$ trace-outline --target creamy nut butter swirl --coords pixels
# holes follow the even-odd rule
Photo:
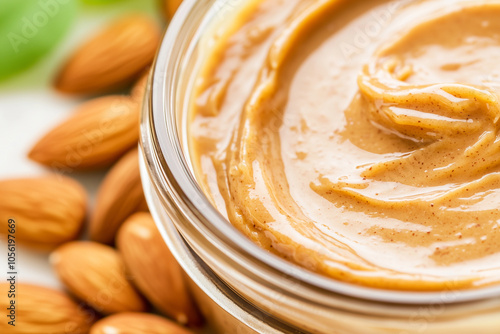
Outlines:
[[[195,172],[205,192],[220,211],[240,230],[260,246],[308,269],[339,280],[378,288],[412,290],[470,289],[498,283],[500,276],[500,4],[496,1],[414,1],[267,0],[250,2],[243,10],[225,11],[221,14],[237,20],[217,29],[206,43],[208,54],[197,77],[189,126],[190,147]]]

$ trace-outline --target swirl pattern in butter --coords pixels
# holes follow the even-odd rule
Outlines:
[[[372,287],[409,290],[434,290],[475,288],[500,282],[500,80],[500,68],[495,57],[500,54],[500,4],[495,1],[386,1],[296,0],[288,1],[268,0],[253,2],[242,10],[230,29],[226,26],[212,35],[210,53],[196,82],[189,132],[195,172],[205,192],[216,206],[233,224],[261,247],[311,270],[336,279]]]

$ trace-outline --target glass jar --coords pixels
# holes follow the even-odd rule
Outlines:
[[[407,292],[387,291],[357,286],[319,276],[273,255],[254,244],[232,226],[211,204],[198,185],[191,168],[186,139],[186,117],[192,83],[204,51],[203,37],[215,23],[219,24],[230,15],[235,15],[242,0],[184,0],[166,33],[150,79],[141,122],[141,145],[142,153],[141,170],[145,192],[151,211],[169,247],[191,280],[195,297],[206,316],[218,333],[365,333],[498,333],[500,329],[500,287],[490,287],[480,290],[428,292]]]

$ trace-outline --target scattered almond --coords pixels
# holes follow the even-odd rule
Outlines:
[[[125,262],[127,269],[134,278],[134,283],[153,305],[163,313],[173,318],[181,324],[200,325],[202,321],[199,313],[191,298],[189,291],[183,276],[183,271],[169,250],[149,213],[136,213],[127,219],[119,231],[117,237],[117,246]]]
[[[134,149],[119,160],[113,168],[109,172],[101,185],[97,195],[96,206],[90,222],[90,235],[91,239],[102,243],[113,243],[116,232],[125,219],[135,212],[143,210],[147,207],[144,196],[140,177],[138,157],[138,150]]]
[[[168,20],[172,19],[175,13],[182,2],[182,0],[162,0],[163,4],[162,6],[164,15]]]
[[[160,28],[154,20],[144,15],[133,15],[117,20],[78,49],[63,68],[56,79],[55,86],[58,90],[65,93],[88,94],[101,93],[125,86],[130,83],[152,62],[161,38]]]
[[[137,144],[139,133],[139,106],[130,97],[118,96],[108,96],[95,99],[82,104],[75,114],[45,135],[32,149],[29,154],[30,159],[63,172],[99,168],[110,165]]]
[[[0,307],[3,316],[0,322],[0,333],[19,334],[40,334],[44,333],[57,334],[86,334],[94,321],[96,316],[93,312],[76,303],[64,293],[57,290],[34,285],[17,283],[15,287],[14,299],[8,298],[8,293],[11,289],[10,283],[0,283]],[[15,327],[7,323],[12,320],[9,316],[10,312],[11,300],[15,300]]]
[[[142,106],[145,94],[150,72],[149,68],[148,70],[143,73],[141,77],[137,80],[133,87],[131,91],[131,96],[138,104]]]
[[[127,312],[109,316],[99,321],[93,325],[90,331],[90,334],[154,334],[193,334],[192,332],[162,317],[153,314]]]
[[[110,247],[98,243],[86,241],[74,241],[61,246],[51,254],[50,260],[59,278],[71,293],[92,307],[97,311],[106,314],[131,311],[141,312],[147,308],[145,302],[127,279],[123,262],[117,251]]]
[[[2,226],[0,233],[7,234],[9,229],[7,223],[11,218],[14,222],[15,230],[13,234],[16,240],[33,246],[52,247],[76,239],[80,232],[86,215],[87,197],[85,190],[79,183],[69,178],[55,175],[49,175],[40,177],[0,180],[0,219]]]

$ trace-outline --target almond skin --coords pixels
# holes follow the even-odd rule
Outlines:
[[[52,175],[32,178],[8,179],[0,181],[0,219],[3,223],[0,233],[8,234],[7,220],[13,219],[15,223],[15,240],[34,247],[50,248],[77,238],[81,230],[86,217],[87,197],[86,192],[79,183],[67,177]]]
[[[28,155],[30,159],[47,166],[65,172],[102,168],[110,165],[137,144],[139,133],[139,105],[129,97],[119,96],[108,96],[95,99],[82,104],[71,117],[53,129],[37,142]]]
[[[157,309],[182,324],[197,326],[202,323],[201,317],[192,299],[185,280],[183,271],[171,253],[160,234],[150,214],[146,213],[136,213],[127,219],[120,229],[117,236],[117,246],[129,272],[134,278],[134,283],[139,289]]]
[[[114,333],[119,334],[142,334],[146,333],[151,334],[192,334],[194,333],[162,317],[152,314],[127,312],[109,316],[103,319],[102,319],[93,325],[90,331],[90,334],[110,334]]]
[[[147,69],[136,82],[133,87],[131,91],[131,97],[141,106],[143,105],[144,97],[146,92],[146,88],[147,86],[150,73],[150,69]]]
[[[121,224],[133,213],[147,209],[142,187],[139,169],[138,150],[134,149],[121,158],[109,172],[102,183],[97,196],[96,205],[91,219],[90,228],[90,236],[92,240],[108,244],[113,242],[117,231]]]
[[[87,241],[74,241],[61,246],[51,254],[50,260],[59,278],[72,294],[92,307],[97,311],[104,314],[109,314],[121,312],[141,312],[146,310],[146,303],[131,284],[126,275],[124,265],[119,253],[109,246]]]
[[[6,283],[0,283],[0,309],[2,310],[3,318],[0,322],[0,333],[19,334],[32,334],[39,333],[62,334],[72,333],[77,334],[86,334],[96,317],[93,311],[89,310],[78,304],[63,292],[56,290],[39,286],[21,283],[16,283],[15,294],[16,318],[15,327],[8,324],[11,319],[5,316],[10,312],[5,310],[10,306],[11,299],[8,298],[8,292],[10,288],[10,284]]]
[[[160,42],[161,36],[160,28],[156,22],[147,16],[141,15],[133,15],[117,20],[78,49],[62,69],[56,79],[55,84],[56,89],[64,93],[77,94],[97,94],[111,91],[131,83],[153,60]]]

